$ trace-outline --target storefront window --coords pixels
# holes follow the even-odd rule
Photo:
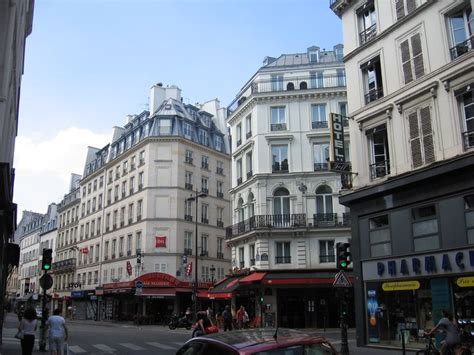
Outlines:
[[[430,205],[412,209],[412,223],[414,243],[414,251],[423,251],[435,249],[439,249],[438,224],[436,210],[436,205]]]

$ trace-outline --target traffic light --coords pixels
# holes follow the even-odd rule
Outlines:
[[[43,249],[42,260],[42,270],[48,271],[51,270],[52,262],[52,249]]]
[[[137,251],[137,264],[141,264],[142,258],[141,252],[139,251]]]
[[[337,256],[337,265],[338,269],[346,269],[348,266],[352,261],[352,259],[350,249],[350,243],[338,243],[336,244]]]
[[[260,304],[263,304],[264,302],[264,296],[262,295],[260,295],[259,300]]]

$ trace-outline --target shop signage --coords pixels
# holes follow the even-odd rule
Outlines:
[[[77,283],[72,282],[68,284],[68,288],[81,288],[82,286],[80,282],[75,282]]]
[[[474,277],[472,276],[470,277],[461,277],[456,280],[456,284],[460,287],[474,287]]]
[[[132,275],[132,267],[130,261],[127,261],[126,265],[127,273],[128,275]]]
[[[155,247],[158,248],[166,248],[166,236],[157,236],[155,237],[156,243]]]
[[[343,116],[335,113],[330,113],[330,139],[333,152],[332,161],[339,163],[344,163],[345,161],[344,139]]]
[[[386,282],[382,284],[382,289],[385,291],[399,291],[412,290],[416,290],[420,288],[420,284],[419,281],[399,281],[397,282]]]
[[[398,258],[394,259],[388,259],[376,261],[368,261],[363,263],[363,277],[365,281],[372,280],[409,277],[423,276],[446,275],[464,273],[468,273],[472,274],[474,271],[474,250],[463,250],[461,251],[454,251],[443,253],[439,253]]]
[[[84,294],[84,292],[82,291],[72,291],[71,294],[71,298],[83,298]]]

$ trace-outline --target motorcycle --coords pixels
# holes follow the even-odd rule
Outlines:
[[[176,315],[173,315],[169,323],[169,328],[173,330],[173,329],[180,328],[184,328],[188,330],[190,330],[192,326],[192,322],[185,316],[181,317],[181,318]]]

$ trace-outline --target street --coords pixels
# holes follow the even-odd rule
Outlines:
[[[161,354],[166,355],[175,354],[181,345],[190,338],[191,332],[183,329],[171,330],[162,326],[148,326],[138,327],[126,324],[85,321],[68,321],[68,327],[70,332],[69,345],[70,354],[89,354],[93,355],[108,354]],[[4,325],[3,345],[0,345],[0,355],[17,355],[20,351],[20,341],[14,338],[17,322],[16,315],[9,313],[6,318]],[[350,329],[348,333],[350,354],[374,355],[379,354],[400,354],[400,351],[395,351],[355,347],[354,330]],[[340,347],[340,333],[338,329],[330,329],[325,332],[320,331],[339,351]],[[37,350],[38,339],[37,337],[34,354],[43,354]]]

